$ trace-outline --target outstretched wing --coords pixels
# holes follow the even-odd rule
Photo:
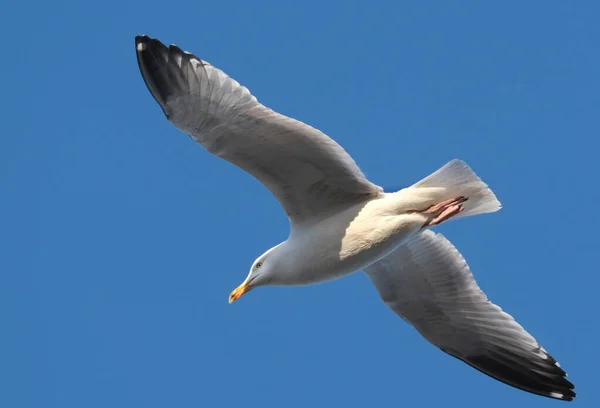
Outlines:
[[[303,222],[316,215],[324,215],[380,194],[381,188],[368,181],[347,152],[333,140],[321,132],[301,122],[275,112],[259,103],[249,91],[218,69],[173,45],[167,47],[159,41],[145,36],[139,36],[135,40],[139,67],[145,82],[152,95],[162,108],[168,119],[178,128],[187,133],[210,152],[238,166],[258,179],[274,194],[294,224]]]
[[[539,395],[569,401],[575,397],[574,386],[565,378],[566,374],[555,360],[513,318],[499,307],[488,301],[486,296],[479,288],[465,260],[452,244],[443,236],[428,230],[421,233],[387,257],[366,268],[365,272],[377,289],[386,305],[414,327],[430,342],[449,354],[463,361],[482,372],[509,385]]]

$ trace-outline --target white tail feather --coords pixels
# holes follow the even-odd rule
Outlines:
[[[462,196],[469,197],[467,201],[463,203],[464,210],[451,218],[454,219],[498,211],[502,206],[488,185],[480,179],[466,163],[460,160],[455,159],[409,188],[415,188],[431,190],[439,193],[440,201]]]

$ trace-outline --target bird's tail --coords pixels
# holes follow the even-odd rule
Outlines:
[[[502,206],[488,185],[477,176],[465,162],[454,159],[435,172],[408,188],[418,195],[437,204],[432,204],[432,211],[436,205],[448,208],[455,206],[462,208],[450,216],[454,219],[498,211]],[[439,223],[435,221],[433,225]]]

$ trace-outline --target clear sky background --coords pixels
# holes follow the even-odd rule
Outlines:
[[[464,159],[492,187],[505,207],[501,212],[447,224],[441,229],[464,255],[488,297],[517,318],[565,368],[579,395],[573,404],[583,407],[598,406],[598,246],[600,75],[598,1],[538,1],[524,2],[436,1],[342,2],[312,1],[71,1],[10,2],[1,12],[2,57],[0,83],[0,406],[9,408],[180,407],[405,407],[450,405],[463,407],[554,406],[561,404],[498,383],[433,347],[383,305],[364,274],[312,287],[258,289],[231,306],[226,302],[230,291],[243,281],[255,257],[287,237],[289,223],[274,197],[254,179],[232,165],[213,157],[168,122],[144,85],[136,64],[134,35],[144,33],[193,52],[247,86],[265,105],[319,128],[343,145],[373,182],[391,189],[410,185],[454,158]]]

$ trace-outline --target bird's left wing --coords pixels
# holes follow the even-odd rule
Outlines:
[[[365,269],[367,275],[375,286],[386,305],[414,327],[430,342],[449,354],[463,361],[482,372],[511,386],[539,395],[569,401],[575,397],[574,386],[565,378],[566,374],[552,357],[513,318],[496,305],[488,301],[486,296],[479,288],[465,260],[453,245],[443,235],[425,230],[388,256]]]
[[[136,41],[136,50],[139,67],[147,87],[170,121],[178,128],[188,134],[211,153],[228,161],[248,172],[265,185],[282,205],[293,225],[305,222],[314,217],[322,217],[381,194],[382,189],[368,181],[349,154],[331,138],[313,127],[278,113],[264,106],[244,87],[217,68],[174,45],[168,47],[159,41],[145,36],[137,36]],[[312,68],[310,64],[306,64],[307,70]]]

